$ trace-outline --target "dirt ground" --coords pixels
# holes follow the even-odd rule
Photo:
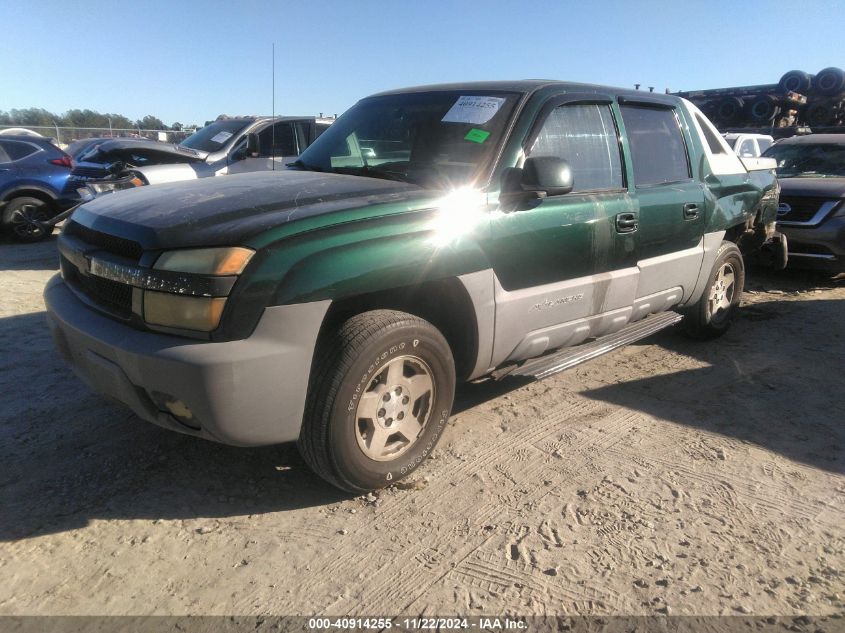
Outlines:
[[[343,495],[310,474],[292,445],[258,450],[226,447],[161,430],[87,390],[63,365],[45,328],[41,290],[56,267],[55,239],[33,246],[0,244],[0,614],[390,614],[690,614],[831,615],[845,610],[845,283],[814,275],[753,273],[740,317],[727,337],[698,344],[672,330],[539,383],[512,380],[461,387],[454,415],[437,451],[409,485],[358,498]]]

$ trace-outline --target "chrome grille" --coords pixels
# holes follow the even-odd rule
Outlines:
[[[807,222],[813,219],[825,203],[837,202],[836,201],[824,198],[814,197],[789,197],[781,196],[779,203],[778,214],[778,220],[786,222]]]

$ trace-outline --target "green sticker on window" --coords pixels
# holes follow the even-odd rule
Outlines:
[[[468,132],[464,138],[466,140],[477,143],[484,143],[490,135],[490,132],[481,129],[473,128]]]

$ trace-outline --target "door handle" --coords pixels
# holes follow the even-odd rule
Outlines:
[[[638,227],[638,217],[636,213],[628,212],[624,213],[616,214],[616,230],[620,233],[628,233],[635,232]]]
[[[696,203],[688,203],[683,206],[683,212],[684,218],[688,220],[696,219],[700,216],[699,205]]]

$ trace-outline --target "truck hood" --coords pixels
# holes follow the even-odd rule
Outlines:
[[[208,156],[208,152],[190,149],[179,145],[145,140],[124,139],[103,142],[79,157],[80,162],[90,163],[109,164],[117,162],[128,163],[135,165],[158,164],[181,162],[201,162]]]
[[[94,230],[139,242],[145,250],[199,246],[232,245],[243,244],[251,237],[276,226],[314,216],[382,203],[428,199],[437,193],[411,184],[364,177],[291,170],[280,170],[141,187],[101,196],[81,206],[73,213],[72,220]]]
[[[781,186],[781,197],[788,197],[797,196],[802,197],[812,197],[836,199],[839,198],[845,198],[845,178],[835,177],[816,178],[810,177],[796,177],[791,178],[779,178],[778,180]]]

